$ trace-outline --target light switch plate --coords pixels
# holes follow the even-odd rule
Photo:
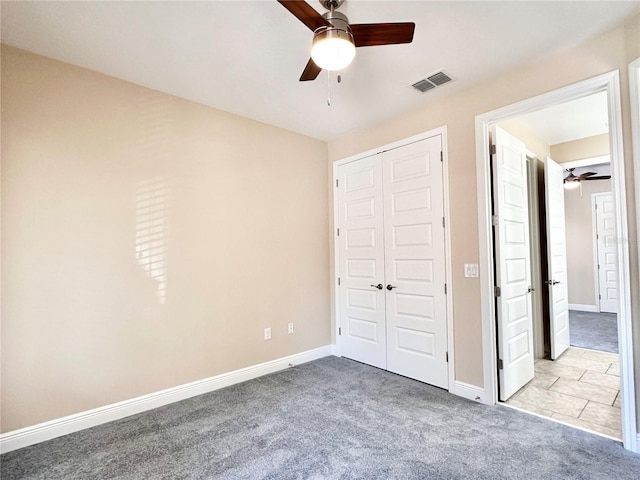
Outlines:
[[[464,276],[468,278],[477,278],[479,277],[479,273],[478,264],[464,264]]]

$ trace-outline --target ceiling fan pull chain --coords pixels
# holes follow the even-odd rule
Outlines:
[[[328,93],[327,100],[327,104],[330,108],[331,104],[331,88],[330,75],[331,73],[328,69],[327,72],[327,85]]]

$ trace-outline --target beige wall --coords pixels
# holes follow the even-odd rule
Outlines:
[[[598,135],[563,143],[552,145],[550,150],[552,159],[558,163],[562,163],[607,155],[609,154],[609,136],[606,132],[605,134]]]
[[[453,277],[452,282],[455,358],[455,375],[457,380],[474,385],[483,386],[480,302],[480,284],[478,279],[464,278],[463,263],[479,263],[476,187],[475,116],[613,70],[620,70],[622,110],[624,129],[625,168],[627,172],[627,202],[631,202],[634,197],[627,68],[628,62],[627,43],[637,36],[634,32],[638,28],[640,17],[635,17],[632,22],[574,48],[530,62],[522,67],[462,92],[430,103],[412,113],[400,116],[366,129],[347,134],[329,143],[329,158],[330,162],[444,125],[448,128],[449,180],[451,215]],[[632,292],[639,289],[638,260],[634,255],[631,259]],[[630,231],[635,232],[635,220],[633,207],[628,217]],[[639,304],[635,297],[633,308],[635,319],[640,318]],[[640,356],[640,336],[635,337],[636,357]]]
[[[565,214],[567,249],[568,299],[570,304],[586,305],[595,307],[597,303],[597,295],[594,262],[594,235],[592,213],[592,195],[596,193],[611,192],[611,180],[596,180],[581,182],[582,190],[578,188],[565,190]]]
[[[517,138],[524,143],[525,143],[527,150],[536,155],[540,162],[544,162],[546,157],[550,156],[550,146],[542,140],[527,126],[518,118],[514,118],[506,121],[500,122],[498,125],[506,131]]]
[[[327,143],[189,102],[82,69],[8,47],[2,47],[2,431],[11,430],[330,344],[328,245]],[[144,208],[151,194],[157,203],[154,245],[149,241]],[[263,328],[273,328],[273,340],[263,341]],[[295,333],[287,336],[286,323],[295,321]],[[153,272],[143,268],[152,260],[144,254],[154,254]]]

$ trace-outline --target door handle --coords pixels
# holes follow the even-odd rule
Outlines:
[[[562,282],[559,281],[551,280],[547,280],[546,279],[545,284],[550,285],[556,285]]]
[[[397,287],[390,284],[389,283],[386,287],[386,289],[390,291],[395,288],[397,288]]]
[[[531,293],[531,292],[535,291],[535,288],[534,288],[530,286],[529,285],[527,292],[527,293]]]
[[[371,285],[369,286],[379,289],[377,290],[381,290],[383,289],[383,285],[380,283],[376,285]]]

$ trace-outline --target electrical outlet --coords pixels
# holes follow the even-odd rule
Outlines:
[[[288,326],[288,334],[293,334],[294,332],[294,325],[293,323],[289,323]]]
[[[270,340],[271,338],[271,328],[265,328],[264,331],[264,339],[266,340]]]
[[[464,264],[464,276],[468,278],[477,278],[479,277],[479,273],[478,264]]]

